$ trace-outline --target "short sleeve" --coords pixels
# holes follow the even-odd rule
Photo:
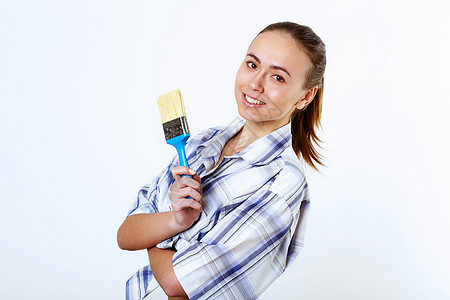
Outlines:
[[[304,247],[304,243],[306,230],[308,222],[308,219],[310,211],[310,201],[308,199],[301,201],[301,206],[298,212],[298,217],[294,218],[297,220],[293,236],[289,247],[287,259],[287,266],[290,266],[295,259],[299,254]]]
[[[292,213],[294,221],[293,228],[293,235],[289,247],[287,265],[293,262],[303,248],[310,207],[310,201],[309,190],[307,182],[302,169],[301,169],[293,163],[286,163],[284,171],[271,188],[273,192],[280,194],[285,194],[284,198]],[[293,180],[293,178],[298,178],[298,180]]]

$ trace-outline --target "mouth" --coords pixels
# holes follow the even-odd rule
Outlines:
[[[243,100],[246,105],[252,107],[256,107],[265,105],[267,104],[257,99],[253,98],[248,95],[243,93]]]

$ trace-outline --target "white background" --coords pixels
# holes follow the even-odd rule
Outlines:
[[[157,96],[175,88],[181,88],[192,135],[210,126],[229,124],[236,115],[233,87],[235,73],[252,38],[270,22],[289,20],[310,26],[327,43],[327,63],[322,136],[327,167],[319,174],[308,171],[312,202],[305,248],[296,261],[267,291],[261,299],[450,299],[450,193],[448,188],[450,163],[449,112],[450,26],[448,1],[333,1],[85,1],[1,1],[0,8],[0,193],[1,200],[0,299],[124,299],[124,281],[146,263],[146,252],[124,252],[116,246],[116,232],[140,187],[157,173],[175,152],[164,140],[156,100]]]

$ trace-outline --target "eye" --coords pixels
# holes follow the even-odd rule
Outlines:
[[[273,75],[272,78],[274,78],[276,81],[281,82],[285,82],[284,78],[278,75]]]
[[[247,62],[247,65],[249,68],[255,70],[253,69],[257,69],[257,68],[256,64],[251,61]]]

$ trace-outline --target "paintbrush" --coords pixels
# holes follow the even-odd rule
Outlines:
[[[186,142],[190,136],[186,115],[180,90],[176,90],[159,96],[157,100],[163,125],[164,134],[167,143],[175,147],[178,153],[179,161],[181,166],[189,167],[185,151],[185,146]]]

